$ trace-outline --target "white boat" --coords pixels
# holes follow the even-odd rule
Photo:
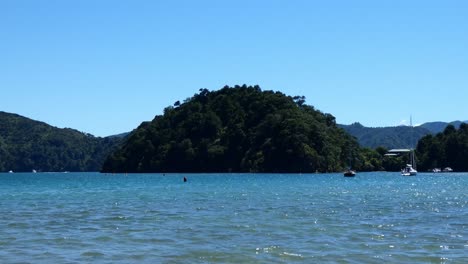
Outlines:
[[[407,164],[405,168],[401,171],[401,175],[404,176],[413,176],[417,175],[417,170],[413,168],[414,167],[410,164]]]
[[[10,169],[9,173],[13,173],[12,169],[11,171]]]
[[[443,172],[453,172],[453,169],[451,167],[447,167],[443,169]]]
[[[414,149],[410,149],[408,150],[409,154],[409,162],[406,166],[401,172],[401,175],[406,176],[413,176],[417,175],[416,164],[415,153]],[[413,138],[414,128],[412,124],[412,116],[410,116],[411,138],[412,136]]]
[[[417,175],[416,164],[415,156],[414,154],[414,150],[410,150],[409,153],[410,159],[410,163],[406,165],[406,167],[401,171],[401,175],[406,176],[413,176]]]
[[[404,154],[409,153],[409,161],[407,165],[401,171],[401,175],[406,176],[413,176],[417,175],[416,164],[415,156],[414,154],[414,150],[412,149],[392,149],[388,151],[388,153],[384,155],[387,156],[400,156]]]

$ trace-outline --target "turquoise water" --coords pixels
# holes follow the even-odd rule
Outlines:
[[[0,263],[77,263],[81,262],[104,263],[382,263],[468,263],[468,174],[419,174],[415,177],[403,177],[396,173],[360,173],[354,178],[346,178],[339,174],[282,175],[274,174],[166,174],[109,175],[94,173],[0,174]],[[183,175],[189,179],[185,184],[182,180]]]

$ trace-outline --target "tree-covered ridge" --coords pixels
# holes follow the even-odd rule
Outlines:
[[[445,122],[439,122],[428,122],[421,125],[421,127],[428,129],[432,134],[436,134],[444,131],[444,130],[448,125],[452,125],[456,128],[458,129],[462,123],[467,123],[468,121],[453,121],[449,123]]]
[[[405,126],[381,127],[366,127],[357,122],[350,125],[337,125],[353,136],[356,137],[359,143],[363,147],[375,148],[382,147],[391,149],[394,148],[414,148],[417,141],[429,134],[436,134],[443,131],[448,125],[453,125],[456,129],[464,122],[458,121],[454,121],[449,123],[445,122],[428,122],[415,127]]]
[[[163,115],[155,117],[152,121],[141,124],[124,145],[107,159],[103,167],[103,171],[110,172],[293,172],[340,171],[360,155],[358,143],[343,130],[337,127],[333,116],[316,110],[311,106],[305,104],[305,97],[290,97],[279,92],[263,91],[257,86],[244,86],[225,87],[217,91],[210,91],[204,89],[182,103],[176,102],[173,107],[166,108]]]
[[[359,123],[355,123],[350,125],[338,125],[347,132],[356,138],[361,146],[372,148],[383,147],[391,149],[394,148],[414,148],[419,139],[432,132],[423,126],[412,127],[408,126],[384,127],[365,127]]]
[[[428,135],[424,137],[418,142],[417,149],[418,165],[420,170],[423,171],[429,170],[435,168],[439,168],[450,167],[456,171],[468,171],[468,124],[461,123],[458,130],[452,125],[448,125],[443,132],[433,135]]]
[[[33,170],[44,171],[99,171],[104,160],[122,139],[120,138],[100,138],[71,129],[67,128],[61,129],[51,126],[45,123],[36,121],[14,114],[4,112],[0,112],[0,171],[7,171],[12,170],[16,172],[22,171],[29,172]]]

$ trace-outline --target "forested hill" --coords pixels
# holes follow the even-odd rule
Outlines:
[[[395,148],[415,148],[416,145],[419,139],[432,132],[426,128],[421,126],[413,127],[406,126],[386,127],[379,127],[375,128],[369,127],[365,127],[359,123],[355,123],[351,125],[338,125],[347,132],[357,138],[360,145],[364,147],[374,148],[383,147],[390,149]]]
[[[421,125],[421,127],[428,129],[432,134],[436,134],[444,131],[447,126],[450,125],[454,126],[457,130],[459,128],[462,123],[468,123],[468,121],[454,121],[449,123],[443,122],[428,122]]]
[[[16,172],[31,172],[33,169],[39,171],[99,171],[105,158],[116,148],[117,144],[122,141],[122,137],[106,138],[100,138],[71,129],[66,128],[62,129],[54,127],[42,122],[37,121],[18,115],[0,111],[0,172],[12,170]]]
[[[103,167],[103,172],[295,172],[340,171],[348,165],[350,156],[358,156],[359,146],[355,139],[336,126],[335,119],[332,115],[321,113],[305,103],[305,97],[290,97],[279,92],[263,91],[257,86],[245,86],[225,87],[217,91],[210,91],[204,89],[182,103],[176,102],[173,107],[167,107],[164,111],[164,115],[157,116],[150,122],[143,123],[132,134],[123,146],[106,160]]]
[[[434,135],[429,134],[422,138],[418,143],[417,150],[418,164],[419,168],[423,171],[429,170],[435,168],[439,168],[450,167],[456,171],[468,171],[468,124],[462,123],[458,125],[459,129],[457,130],[454,125],[448,125],[443,132],[438,133]]]
[[[337,125],[353,136],[357,138],[360,145],[364,147],[374,148],[383,147],[390,149],[395,148],[415,148],[417,142],[423,137],[429,134],[436,134],[442,132],[447,126],[451,125],[458,129],[463,122],[461,121],[454,121],[449,123],[445,122],[428,122],[412,128],[408,126],[380,127],[365,127],[359,123],[355,123],[350,125]]]

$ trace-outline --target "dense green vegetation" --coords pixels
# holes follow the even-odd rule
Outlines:
[[[365,127],[359,123],[355,123],[351,125],[338,125],[347,132],[358,139],[359,144],[364,147],[374,148],[383,147],[390,149],[395,148],[414,148],[418,140],[426,135],[432,132],[423,126],[411,127],[407,126],[385,127],[371,128],[373,127]]]
[[[34,169],[38,171],[99,171],[105,158],[115,149],[117,144],[123,140],[119,137],[107,138],[100,138],[71,129],[61,129],[53,127],[45,123],[36,121],[14,114],[0,112],[0,171],[7,171],[12,170],[16,172],[22,171],[26,172],[30,172]]]
[[[367,164],[359,159],[366,155],[361,153],[357,141],[343,130],[338,128],[332,115],[321,113],[305,103],[305,98],[300,96],[290,97],[279,92],[263,91],[257,86],[245,86],[225,87],[218,91],[211,92],[200,88],[200,92],[182,103],[176,102],[173,107],[166,108],[163,116],[156,116],[152,121],[141,124],[124,145],[107,159],[103,167],[104,172],[314,172],[339,171],[351,164],[357,168],[367,166],[374,168],[371,163]]]
[[[405,126],[395,127],[373,128],[365,127],[358,123],[350,125],[338,125],[357,138],[361,146],[371,148],[362,150],[360,160],[364,162],[361,168],[365,170],[376,170],[397,171],[409,161],[408,155],[404,155],[396,157],[387,157],[384,155],[388,149],[397,148],[413,148],[417,141],[416,155],[418,171],[428,171],[437,168],[451,167],[456,171],[468,171],[468,144],[467,125],[459,121],[455,121],[450,123],[440,122],[434,122],[426,123],[414,128]],[[457,131],[457,127],[461,128]]]
[[[395,148],[414,148],[418,140],[429,134],[435,134],[443,131],[448,125],[452,125],[458,128],[462,122],[460,121],[454,121],[449,123],[443,122],[429,122],[412,128],[408,126],[384,127],[366,127],[357,122],[350,125],[337,125],[353,136],[356,137],[359,143],[363,147],[373,148],[382,147],[390,149]]]
[[[421,127],[428,129],[432,134],[436,134],[444,131],[444,130],[448,125],[452,125],[456,128],[458,129],[462,123],[467,123],[468,121],[463,121],[465,122],[459,121],[454,121],[449,123],[443,122],[428,122],[421,125]]]
[[[468,124],[462,123],[458,130],[452,125],[447,126],[444,131],[435,135],[428,135],[424,137],[418,142],[417,149],[418,165],[420,170],[423,171],[429,170],[435,168],[439,168],[450,167],[456,171],[468,171]]]
[[[303,96],[290,97],[279,92],[263,91],[257,86],[225,87],[217,92],[204,89],[182,103],[178,102],[164,110],[164,115],[158,116],[151,122],[143,122],[135,132],[103,138],[97,137],[71,129],[61,129],[14,114],[0,112],[0,171],[77,171],[136,172],[321,172],[340,171],[350,166],[359,171],[375,171],[379,170],[398,171],[408,162],[408,156],[385,157],[388,148],[410,148],[419,137],[416,151],[419,171],[425,171],[435,168],[451,167],[456,171],[468,171],[468,125],[455,123],[446,127],[444,131],[435,135],[429,132],[440,130],[441,122],[428,123],[411,131],[411,127],[367,128],[358,123],[348,126],[337,126],[332,115],[323,113],[306,104]],[[360,147],[356,139],[350,135],[356,135],[364,148]]]
[[[434,168],[441,168],[450,167],[457,171],[468,171],[468,125],[464,123],[454,122],[450,123],[434,122],[414,128],[414,132],[411,132],[411,127],[381,128],[380,132],[386,131],[390,135],[398,131],[401,133],[399,138],[389,137],[395,139],[387,141],[387,147],[381,147],[385,144],[384,137],[378,133],[380,129],[370,128],[366,128],[359,124],[355,124],[347,126],[346,130],[354,134],[367,130],[367,133],[361,133],[362,137],[375,138],[379,138],[377,142],[381,141],[381,146],[374,149],[366,148],[360,151],[362,157],[358,158],[364,162],[360,170],[375,170],[398,171],[409,161],[409,155],[394,156],[388,157],[384,156],[388,149],[393,148],[412,148],[408,139],[411,138],[411,133],[415,133],[421,138],[417,143],[416,153],[417,167],[419,171],[430,171]],[[422,130],[432,126],[433,131],[437,131],[443,123],[447,125],[444,131],[434,135],[429,132],[425,135],[421,136]],[[353,131],[353,129],[359,130],[359,132]],[[400,142],[397,146],[394,142]],[[459,127],[458,131],[455,126]]]

